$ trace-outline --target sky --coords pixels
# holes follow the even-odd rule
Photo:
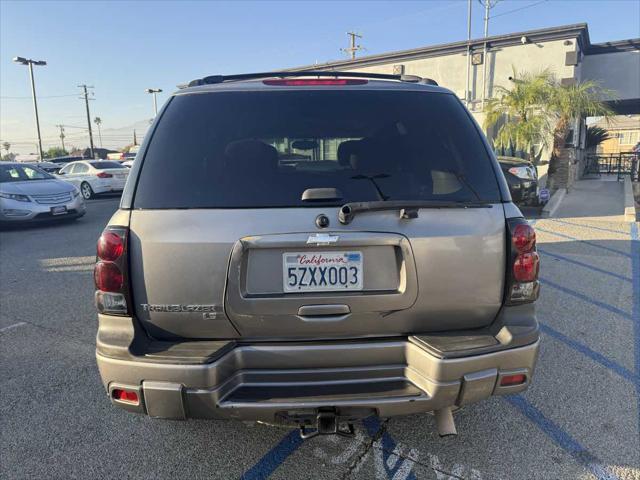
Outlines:
[[[47,65],[34,68],[40,120],[44,148],[60,145],[58,125],[65,124],[66,144],[81,147],[88,146],[86,113],[78,84],[92,85],[91,119],[99,116],[102,121],[102,139],[105,147],[121,147],[131,142],[134,127],[140,140],[153,115],[152,97],[143,91],[147,88],[163,88],[157,99],[161,106],[178,84],[208,75],[272,70],[346,58],[340,48],[348,46],[347,31],[356,31],[364,36],[360,41],[367,55],[463,40],[467,34],[467,0],[379,1],[136,1],[28,1],[0,0],[0,143],[9,142],[14,153],[35,152],[36,135],[28,68],[11,62],[14,55],[47,61]],[[640,0],[500,0],[491,11],[490,35],[587,22],[592,43],[640,37]],[[483,9],[478,0],[473,0],[472,30],[474,38],[482,37]],[[94,131],[95,141],[99,146],[98,134]]]

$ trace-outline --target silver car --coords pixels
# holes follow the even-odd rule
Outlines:
[[[57,179],[48,173],[36,167],[19,163],[0,162],[0,222],[5,224],[12,223],[46,220],[78,218],[84,215],[86,211],[84,201],[78,189],[69,183]]]
[[[131,170],[119,207],[98,241],[95,279],[98,315],[97,362],[107,395],[117,407],[159,418],[224,418],[300,425],[301,435],[353,433],[353,421],[372,415],[384,417],[434,411],[441,435],[455,433],[452,410],[495,396],[521,392],[531,384],[540,341],[534,305],[539,289],[535,232],[512,201],[505,178],[480,128],[453,92],[415,77],[338,72],[277,73],[205,78],[174,94],[154,122]]]

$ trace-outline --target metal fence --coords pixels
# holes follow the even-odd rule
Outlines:
[[[633,181],[640,181],[640,153],[636,152],[620,152],[622,153],[602,154],[587,154],[584,174],[616,174],[620,180],[626,175],[630,175]]]

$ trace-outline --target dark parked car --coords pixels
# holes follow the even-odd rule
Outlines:
[[[57,174],[60,169],[64,166],[64,164],[45,161],[40,162],[26,163],[22,165],[39,168],[39,169],[51,174]]]
[[[498,156],[497,158],[507,181],[513,201],[517,204],[537,206],[540,202],[539,198],[538,179],[537,168],[530,162],[516,157]]]

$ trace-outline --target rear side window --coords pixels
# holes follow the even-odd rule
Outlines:
[[[85,164],[81,163],[77,163],[73,168],[72,173],[77,174],[85,173],[89,171],[89,166]]]
[[[363,90],[353,91],[306,90],[270,92],[225,92],[179,95],[171,101],[153,134],[141,170],[134,201],[134,208],[252,208],[314,206],[300,198],[308,188],[337,188],[343,197],[340,201],[328,202],[337,205],[348,202],[386,200],[500,201],[500,193],[491,161],[478,132],[459,102],[453,95],[439,93]]]

